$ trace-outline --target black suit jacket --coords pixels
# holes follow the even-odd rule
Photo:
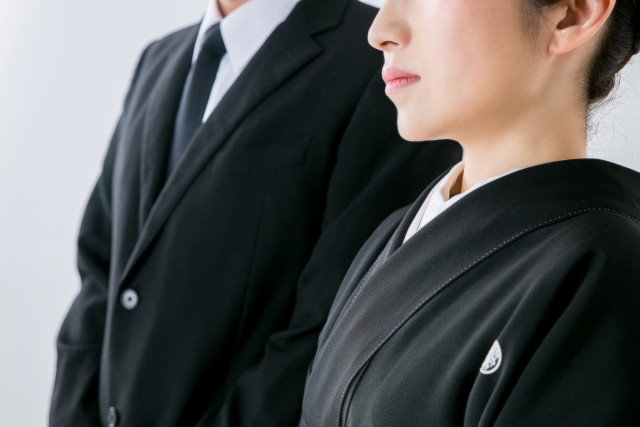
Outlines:
[[[194,138],[170,178],[164,176],[178,102],[190,63],[198,26],[186,28],[150,45],[141,57],[98,182],[88,203],[79,234],[78,263],[83,285],[59,332],[57,373],[50,415],[51,426],[91,426],[117,419],[117,426],[261,425],[296,425],[307,366],[315,351],[317,337],[343,275],[361,244],[388,213],[416,197],[422,187],[460,157],[457,145],[444,141],[422,146],[402,142],[396,133],[394,108],[384,96],[380,76],[381,56],[366,44],[366,33],[376,10],[351,0],[303,0],[265,43]],[[134,309],[125,309],[121,300],[125,292],[134,290],[139,298]]]
[[[640,426],[637,404],[640,394],[640,315],[640,173],[600,160],[571,160],[523,169],[478,188],[435,218],[403,244],[403,237],[432,187],[411,206],[389,217],[365,244],[346,275],[319,339],[318,350],[306,385],[301,427],[386,426],[489,427]]]

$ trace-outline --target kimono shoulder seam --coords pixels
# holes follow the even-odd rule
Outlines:
[[[587,208],[589,209],[578,210],[551,218],[532,226],[528,227],[504,241],[474,261],[447,280],[443,285],[435,290],[431,295],[435,294],[443,287],[465,272],[503,247],[530,232],[535,230],[569,218],[590,213],[611,213],[625,217],[640,225],[640,220],[620,211],[608,208]]]

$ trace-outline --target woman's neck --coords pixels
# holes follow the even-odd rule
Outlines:
[[[459,138],[464,151],[464,169],[460,183],[460,192],[464,192],[476,184],[492,177],[501,175],[511,171],[550,162],[586,157],[586,124],[584,111],[579,108],[563,108],[558,105],[546,105],[507,115],[500,120],[496,120],[497,125],[493,129],[489,127],[466,138]]]

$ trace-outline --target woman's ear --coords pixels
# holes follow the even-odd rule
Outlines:
[[[544,20],[552,25],[552,33],[547,50],[549,55],[554,56],[569,52],[595,38],[599,31],[603,27],[615,6],[616,0],[563,0],[543,10]]]

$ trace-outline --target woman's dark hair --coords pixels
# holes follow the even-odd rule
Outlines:
[[[586,100],[589,105],[601,100],[608,96],[615,86],[617,73],[626,65],[633,55],[640,51],[640,0],[617,0],[616,4],[606,25],[604,33],[597,51],[589,65],[586,75]],[[523,16],[525,26],[532,36],[536,35],[541,12],[543,8],[554,4],[561,0],[521,0],[523,4]]]

